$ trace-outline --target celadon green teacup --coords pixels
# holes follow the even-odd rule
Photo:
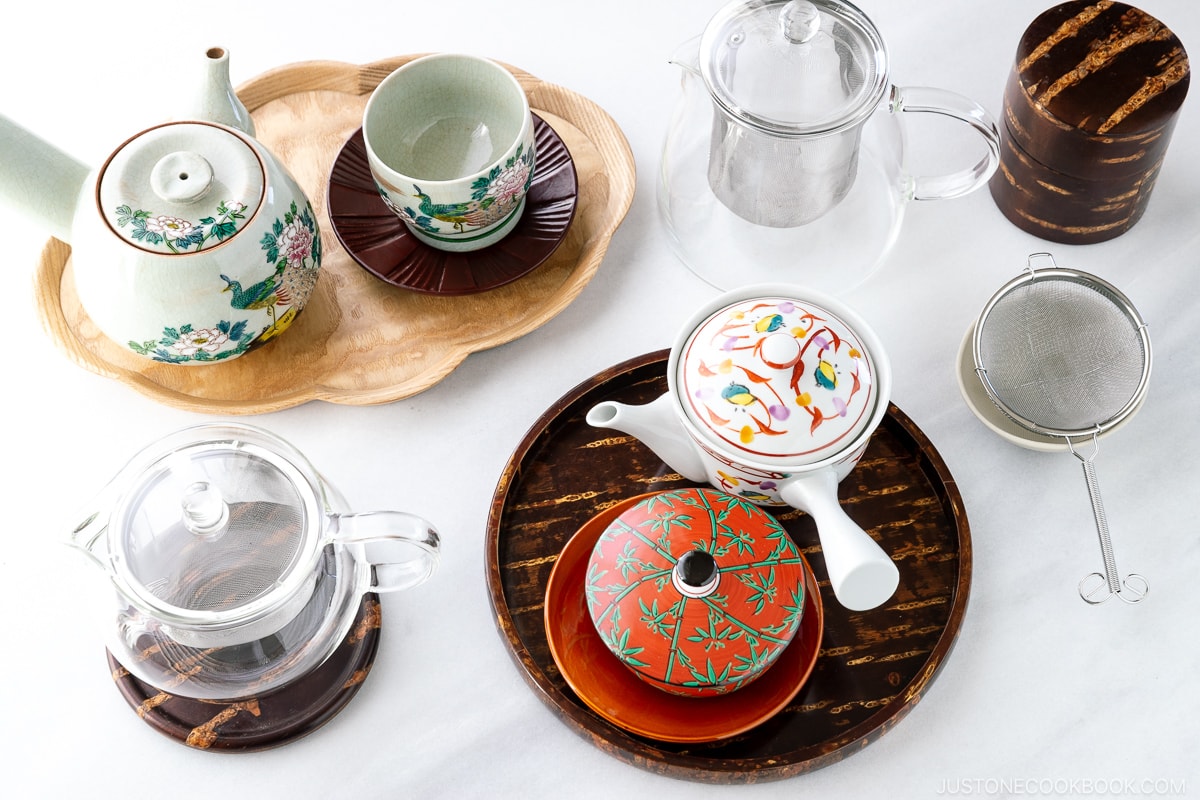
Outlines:
[[[533,123],[528,99],[513,74],[489,59],[463,54],[441,53],[417,58],[394,71],[375,88],[364,110],[363,131],[370,169],[383,200],[417,238],[438,249],[455,252],[475,251],[498,241],[514,229],[522,214],[535,163]]]

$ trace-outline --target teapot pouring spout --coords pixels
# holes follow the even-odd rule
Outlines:
[[[707,482],[707,471],[694,443],[675,414],[673,398],[668,393],[645,405],[629,405],[614,401],[601,402],[588,411],[586,422],[594,427],[609,428],[621,431],[637,438],[645,444],[668,465],[686,479],[697,482]]]
[[[669,63],[682,69],[686,73],[685,77],[693,76],[698,78],[702,77],[699,64],[700,43],[701,37],[695,36],[679,45],[668,59]]]

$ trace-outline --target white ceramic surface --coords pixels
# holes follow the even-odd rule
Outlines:
[[[47,0],[23,5],[0,57],[4,111],[95,164],[130,132],[162,121],[151,93],[172,90],[197,53],[219,41],[230,48],[235,86],[284,65],[324,58],[358,65],[394,55],[452,49],[487,54],[591,99],[618,122],[636,158],[639,185],[632,209],[582,298],[526,337],[467,357],[446,382],[402,401],[364,408],[315,401],[258,418],[302,449],[358,508],[402,507],[438,523],[446,544],[437,576],[416,589],[384,597],[378,655],[361,691],[345,710],[304,740],[254,755],[199,753],[161,735],[130,709],[112,683],[98,631],[78,615],[89,594],[83,567],[50,534],[85,490],[115,473],[131,444],[197,421],[199,415],[148,399],[126,385],[82,370],[42,332],[29,280],[48,233],[4,218],[7,278],[0,309],[8,337],[4,477],[10,493],[0,593],[8,613],[0,683],[7,687],[0,794],[11,797],[149,800],[171,787],[191,787],[213,796],[424,798],[734,800],[906,798],[1191,798],[1199,792],[1200,656],[1193,589],[1200,562],[1190,502],[1200,475],[1188,444],[1199,442],[1200,308],[1195,304],[1200,174],[1200,99],[1193,85],[1145,216],[1127,235],[1086,247],[1087,265],[1127,291],[1151,325],[1158,363],[1144,407],[1100,453],[1102,487],[1121,563],[1154,579],[1154,593],[1139,606],[1083,604],[1073,583],[1101,563],[1078,464],[1005,444],[965,407],[953,373],[958,342],[990,295],[1045,245],[1007,222],[985,190],[954,201],[909,204],[895,247],[872,278],[847,297],[884,339],[894,366],[893,398],[942,455],[962,496],[974,550],[970,600],[957,643],[913,710],[876,741],[828,767],[786,780],[729,787],[669,778],[624,762],[567,728],[531,690],[497,632],[483,571],[487,516],[498,481],[523,435],[556,399],[602,370],[669,343],[687,316],[717,293],[676,260],[654,211],[652,184],[680,75],[665,59],[677,42],[701,29],[724,0],[613,0],[605,5],[479,0],[440,4],[363,0],[338,12],[315,0],[173,17],[164,11],[152,28],[107,4]],[[895,73],[916,84],[953,87],[997,112],[1018,39],[1049,0],[927,0],[921,3],[876,2],[866,9],[889,40]],[[1193,49],[1200,45],[1200,3],[1142,0]],[[448,325],[470,326],[479,306],[468,298],[436,299]],[[313,137],[327,134],[316,102],[304,112]],[[846,702],[877,707],[887,698],[846,694]],[[903,613],[895,614],[897,652],[904,649]],[[323,165],[308,164],[308,178],[318,187]],[[378,355],[364,339],[362,360]],[[92,77],[121,86],[101,91]]]
[[[481,57],[455,53],[439,53],[410,61],[385,78],[371,94],[364,112],[363,131],[371,170],[382,198],[418,238],[435,248],[457,252],[478,250],[502,239],[519,222],[536,161],[532,117],[527,97],[514,77],[499,64]]]

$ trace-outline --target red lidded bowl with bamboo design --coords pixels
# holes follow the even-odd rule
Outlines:
[[[802,556],[783,527],[764,510],[745,500],[713,489],[692,488],[658,493],[631,507],[605,529],[590,557],[585,588],[589,612],[601,638],[612,653],[644,681],[673,694],[701,697],[733,692],[761,676],[776,661],[798,631],[804,607],[804,570]]]

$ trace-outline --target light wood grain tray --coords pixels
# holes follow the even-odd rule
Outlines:
[[[326,190],[333,159],[358,127],[369,93],[388,74],[417,55],[407,55],[363,65],[334,62],[305,62],[273,69],[239,87],[238,94],[253,116],[259,140],[283,160],[310,198],[318,214],[325,256],[317,289],[303,313],[283,337],[245,356],[224,363],[191,367],[154,362],[134,354],[103,336],[80,306],[75,289],[69,246],[52,238],[42,251],[35,277],[36,297],[44,329],[75,363],[95,373],[115,379],[166,405],[204,413],[251,414],[280,410],[315,400],[354,405],[383,404],[419,393],[440,381],[471,353],[509,342],[538,328],[569,305],[593,277],[631,203],[635,187],[634,159],[622,131],[604,110],[586,98],[510,67],[526,91],[533,109],[555,129],[570,151],[579,179],[575,217],[563,243],[543,265],[514,283],[474,295],[448,297],[416,293],[384,283],[364,270],[341,248],[326,210]]]

